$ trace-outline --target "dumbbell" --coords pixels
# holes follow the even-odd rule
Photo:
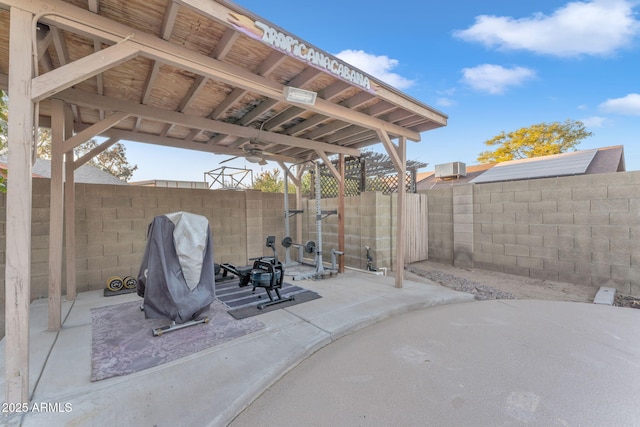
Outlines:
[[[310,254],[315,252],[316,246],[315,242],[310,240],[303,244],[293,242],[292,238],[290,237],[285,237],[282,241],[281,243],[283,247],[288,248],[292,246],[295,247],[301,247],[306,253]]]

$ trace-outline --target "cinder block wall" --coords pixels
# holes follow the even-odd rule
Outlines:
[[[105,288],[105,281],[112,276],[137,276],[145,247],[148,226],[155,216],[178,211],[187,211],[207,217],[212,231],[215,262],[247,265],[249,258],[272,254],[265,246],[265,236],[275,234],[278,256],[284,260],[284,248],[279,244],[284,235],[284,195],[250,190],[244,191],[77,184],[75,188],[76,196],[76,275],[78,292]],[[376,267],[391,267],[392,197],[372,192],[345,199],[345,221],[346,265],[358,268],[366,268],[364,245],[370,246]],[[33,179],[32,244],[32,272],[31,295],[33,299],[46,298],[48,291],[49,226],[49,201],[50,179]],[[331,262],[331,248],[337,248],[338,215],[330,215],[322,221],[323,260]],[[5,194],[0,194],[0,276],[0,302],[4,302],[6,235]],[[303,224],[303,243],[307,240],[316,240],[316,211],[315,200],[302,200],[306,211],[300,218]],[[337,199],[322,200],[322,210],[337,210]],[[294,241],[296,217],[292,217],[290,225]],[[290,195],[290,206],[295,206],[295,196]],[[63,294],[65,290],[65,272],[63,272]],[[296,250],[292,252],[292,259],[298,258]]]
[[[453,190],[451,186],[447,188],[439,188],[426,191],[428,199],[428,214],[429,218],[428,233],[428,247],[429,259],[440,262],[453,264],[454,260],[453,255],[454,251],[453,242],[454,238],[453,215]]]
[[[345,197],[345,265],[366,270],[366,246],[370,246],[375,268],[393,268],[392,249],[394,228],[395,205],[392,199],[397,196],[384,195],[380,192],[366,192],[357,197]],[[331,250],[338,247],[338,215],[329,215],[323,219],[321,225],[322,231],[323,261],[331,262]],[[303,229],[303,243],[309,240],[317,241],[316,213],[317,211],[315,199],[304,200]],[[321,199],[321,211],[337,210],[338,198]],[[296,259],[297,251],[291,257]]]
[[[104,288],[106,280],[111,276],[137,276],[140,263],[145,249],[147,228],[154,216],[179,211],[186,211],[206,216],[209,221],[213,238],[215,263],[227,262],[238,265],[247,265],[248,258],[271,253],[265,246],[266,234],[284,235],[282,195],[263,193],[256,191],[239,191],[165,188],[80,184],[76,184],[76,266],[77,288],[79,292]],[[32,274],[31,295],[32,299],[47,297],[48,279],[49,230],[49,199],[50,181],[46,179],[33,179],[32,245]],[[4,301],[4,273],[6,246],[6,212],[3,208],[0,213],[0,301]],[[5,206],[5,195],[0,195],[0,205]],[[63,293],[65,288],[63,275]]]
[[[640,297],[640,171],[590,175],[459,186],[453,188],[428,191],[429,203],[429,253],[431,259],[455,263],[460,255],[459,247],[469,248],[469,201],[472,200],[472,234],[469,264],[475,267],[542,279],[617,288],[622,293]],[[453,221],[453,238],[449,241],[450,217]],[[448,244],[452,241],[454,245],[454,256],[449,257],[450,251]]]

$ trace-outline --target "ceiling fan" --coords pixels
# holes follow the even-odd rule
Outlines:
[[[264,150],[264,145],[258,141],[252,140],[240,147],[247,154],[243,156],[235,156],[228,159],[222,161],[220,164],[227,162],[240,157],[244,157],[248,161],[252,163],[256,163],[262,165],[268,164],[264,157],[272,155]]]

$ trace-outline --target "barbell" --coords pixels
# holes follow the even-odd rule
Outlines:
[[[281,243],[283,247],[288,248],[292,246],[297,247],[302,247],[306,253],[310,254],[315,252],[316,246],[315,242],[310,240],[303,244],[293,242],[292,238],[290,237],[285,237],[282,241]]]

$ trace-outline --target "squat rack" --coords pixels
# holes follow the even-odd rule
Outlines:
[[[290,266],[300,264],[304,264],[303,257],[303,252],[312,250],[315,251],[314,261],[315,271],[294,276],[294,280],[299,279],[312,278],[320,278],[324,277],[325,271],[322,255],[323,248],[322,235],[322,220],[333,214],[337,214],[338,210],[321,210],[321,186],[318,162],[305,161],[285,168],[284,195],[284,210],[285,236],[283,244],[287,238],[289,244],[285,246],[285,266]],[[294,215],[305,212],[301,209],[297,209],[293,210],[289,208],[289,180],[290,168],[296,165],[301,166],[307,166],[308,163],[313,163],[314,167],[313,173],[314,175],[316,214],[315,218],[316,222],[316,242],[308,242],[304,245],[300,244],[295,244],[298,248],[298,262],[294,263],[291,259],[289,250],[291,246],[290,227],[289,219]],[[336,255],[343,255],[343,251],[336,251],[335,248],[332,252],[332,272],[337,271],[336,266]]]

